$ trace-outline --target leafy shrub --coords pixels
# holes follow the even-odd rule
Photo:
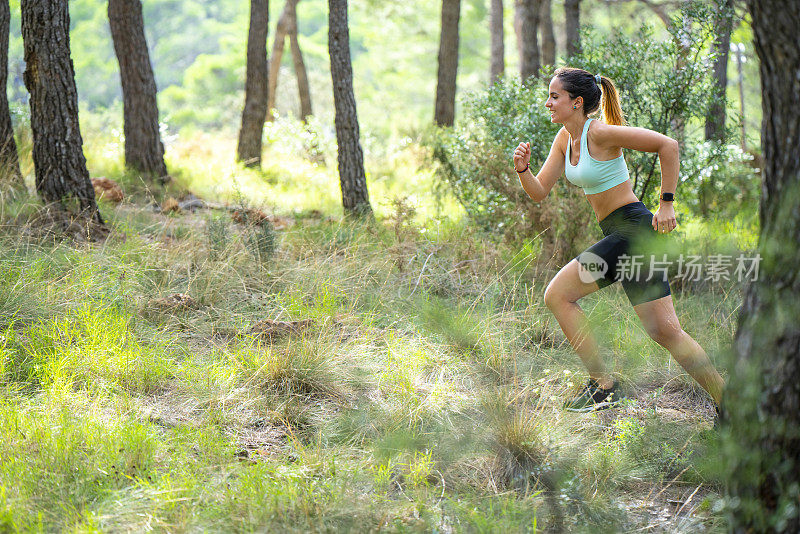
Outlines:
[[[224,251],[230,242],[231,232],[227,221],[220,217],[212,217],[207,219],[205,231],[211,259],[218,259],[222,257]]]
[[[725,221],[739,217],[752,222],[757,218],[761,186],[760,171],[756,166],[753,155],[743,151],[739,146],[707,141],[703,142],[688,143],[684,146],[681,157],[681,204],[690,212],[705,217],[714,215]]]
[[[449,185],[472,219],[484,228],[505,233],[514,237],[543,234],[547,255],[568,255],[575,251],[592,215],[580,192],[562,180],[557,183],[545,202],[533,203],[522,188],[512,165],[512,152],[519,142],[528,141],[532,145],[531,168],[538,168],[544,163],[554,138],[561,126],[550,122],[549,114],[544,106],[547,90],[544,80],[532,79],[526,85],[512,79],[499,82],[485,92],[470,95],[464,100],[465,117],[457,129],[439,131],[433,140],[434,156],[440,163],[439,174]]]
[[[721,97],[714,83],[708,45],[714,35],[714,13],[713,6],[698,2],[689,2],[672,21],[668,29],[671,38],[664,41],[655,40],[652,27],[644,25],[635,35],[627,36],[618,33],[602,39],[589,30],[586,34],[587,44],[580,55],[571,58],[571,65],[612,78],[621,94],[623,110],[630,125],[653,130],[677,139],[681,145],[681,159],[680,198],[694,197],[701,185],[704,175],[697,171],[718,163],[721,156],[726,155],[726,137],[717,143],[709,143],[706,149],[696,150],[697,143],[704,143],[691,128],[692,123],[704,124],[711,102]],[[657,154],[629,150],[624,153],[636,195],[646,203],[656,203],[661,177]]]
[[[272,224],[269,220],[263,220],[260,224],[252,225],[248,231],[245,243],[248,250],[258,262],[266,262],[273,258],[278,247],[278,236]]]
[[[543,164],[560,125],[552,124],[545,106],[550,71],[542,71],[542,77],[530,79],[524,84],[516,80],[502,80],[487,90],[469,95],[464,100],[464,118],[456,128],[436,131],[428,142],[439,165],[438,176],[448,184],[471,217],[481,226],[518,237],[542,234],[544,257],[572,255],[582,249],[594,235],[587,235],[587,227],[594,228],[593,215],[580,190],[560,179],[544,203],[533,203],[524,192],[512,167],[512,151],[522,141],[530,141],[532,150],[531,167],[536,170]],[[661,132],[679,140],[683,144],[680,194],[682,198],[697,198],[702,187],[707,196],[689,205],[689,211],[702,210],[710,203],[724,204],[722,199],[734,194],[735,184],[743,184],[745,201],[753,197],[752,176],[741,163],[742,157],[733,153],[725,140],[717,143],[702,143],[692,138],[698,134],[687,126],[702,122],[708,110],[709,95],[719,96],[713,89],[707,46],[713,30],[713,12],[701,3],[690,3],[672,23],[668,41],[657,41],[651,28],[645,25],[633,38],[617,34],[602,39],[591,31],[586,32],[583,54],[570,58],[570,64],[612,78],[620,91],[623,109],[630,124]],[[625,155],[636,195],[648,204],[655,205],[661,177],[657,154],[626,150]],[[709,180],[719,184],[710,189],[706,184]]]

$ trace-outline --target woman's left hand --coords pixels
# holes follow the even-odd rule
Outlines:
[[[661,203],[655,213],[652,221],[652,225],[655,230],[660,233],[668,233],[675,229],[677,225],[674,209],[671,203]]]

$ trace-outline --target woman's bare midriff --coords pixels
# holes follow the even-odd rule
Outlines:
[[[632,189],[631,181],[628,180],[603,192],[586,196],[596,215],[598,222],[603,219],[616,209],[624,205],[639,201]]]

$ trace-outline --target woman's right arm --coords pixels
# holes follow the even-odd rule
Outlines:
[[[568,141],[568,133],[563,127],[556,136],[554,140],[547,158],[539,173],[535,177],[529,168],[518,174],[522,187],[532,200],[539,203],[547,196],[557,180],[564,173],[565,157],[565,148]],[[529,165],[531,155],[530,144],[523,141],[516,149],[514,153],[514,162],[515,170]]]

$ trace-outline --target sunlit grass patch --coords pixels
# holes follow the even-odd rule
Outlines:
[[[70,385],[75,388],[96,391],[119,392],[123,391],[147,393],[160,387],[173,375],[172,362],[174,358],[172,348],[156,339],[144,344],[138,340],[130,328],[132,317],[117,309],[99,304],[93,306],[85,305],[62,316],[38,322],[24,332],[24,342],[17,342],[13,348],[16,354],[11,366],[6,365],[7,372],[15,373],[14,362],[18,361],[29,369],[27,380],[47,387],[51,385]]]
[[[273,345],[265,345],[258,343],[251,346],[243,346],[225,355],[240,377],[240,383],[246,386],[259,388],[269,392],[288,395],[306,395],[345,399],[353,394],[358,384],[355,371],[358,361],[351,352],[352,348],[331,339],[307,337],[306,336]]]
[[[68,528],[87,514],[95,502],[110,492],[153,477],[164,445],[147,425],[127,420],[99,417],[93,404],[84,404],[79,414],[72,410],[81,406],[68,407],[56,398],[46,399],[26,404],[0,403],[0,435],[0,481],[5,490],[6,516],[22,526],[35,527],[38,523],[45,530]]]
[[[478,350],[482,332],[481,321],[472,310],[461,308],[454,309],[449,303],[435,297],[430,296],[419,299],[419,315],[422,325],[431,332],[439,335],[444,341],[461,351],[473,351]]]

